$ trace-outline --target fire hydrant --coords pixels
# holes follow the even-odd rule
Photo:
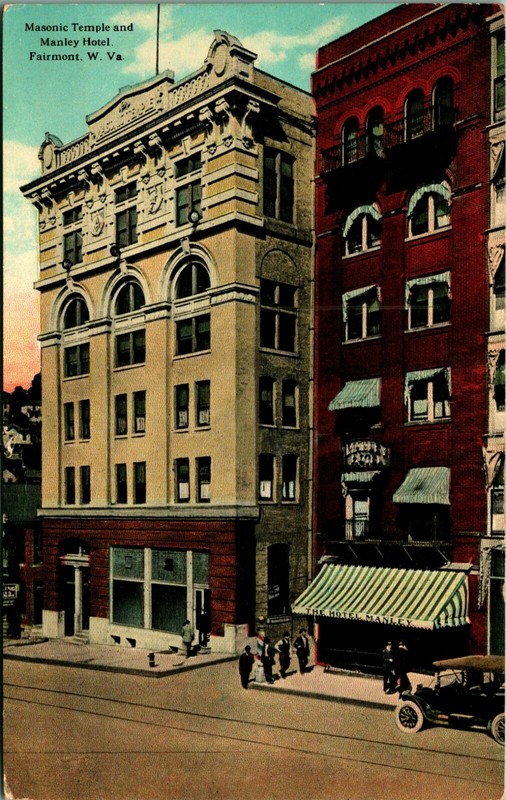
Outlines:
[[[155,667],[155,653],[153,652],[148,653],[149,667]]]

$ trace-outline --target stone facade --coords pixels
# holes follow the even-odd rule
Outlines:
[[[306,586],[310,567],[311,427],[312,180],[314,128],[310,95],[255,69],[255,57],[234,37],[217,30],[206,60],[198,71],[176,84],[170,70],[122,92],[101,109],[87,116],[88,133],[68,145],[48,133],[39,151],[43,176],[21,189],[39,210],[41,335],[43,402],[43,492],[45,627],[51,635],[89,634],[93,641],[131,641],[150,647],[179,643],[179,627],[186,615],[200,629],[202,607],[210,620],[210,645],[222,650],[231,641],[230,626],[248,626],[253,635],[257,616],[286,619],[292,599]]]

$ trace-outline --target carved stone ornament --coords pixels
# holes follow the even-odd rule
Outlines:
[[[152,176],[149,170],[144,170],[140,175],[141,181],[146,185],[148,184]]]
[[[199,121],[204,125],[206,137],[206,146],[208,151],[213,155],[217,147],[216,134],[216,125],[212,111],[209,107],[203,107],[199,113]]]
[[[44,204],[49,208],[52,207],[53,203],[53,198],[49,189],[48,188],[44,188],[41,192],[41,199]]]
[[[163,198],[162,189],[162,185],[159,183],[153,186],[152,186],[147,189],[148,203],[148,213],[153,214],[157,212],[160,208],[162,204]]]
[[[494,180],[498,171],[504,151],[505,146],[505,142],[499,142],[491,145],[490,156],[490,166],[491,176],[492,180]]]
[[[94,205],[94,201],[92,198],[88,198],[85,202],[86,206],[89,208],[90,208]]]
[[[166,171],[166,167],[162,166],[157,169],[156,172],[159,177],[163,177],[165,175]]]
[[[489,450],[484,446],[482,450],[486,489],[489,490],[494,483],[496,477],[500,470],[504,460],[504,453],[499,450]]]
[[[99,236],[102,232],[104,227],[105,221],[105,209],[101,207],[94,210],[91,214],[91,232],[94,237]]]
[[[79,169],[77,176],[79,181],[85,185],[87,187],[89,186],[90,182],[89,176],[86,170],[85,169],[81,169],[80,171]]]
[[[503,348],[490,348],[487,353],[487,359],[489,382],[489,389],[493,390],[495,382],[495,378],[497,367],[498,361]]]
[[[252,126],[253,117],[259,114],[260,109],[259,102],[252,100],[248,101],[241,125],[241,139],[245,147],[249,149],[253,146],[254,140]]]
[[[105,192],[102,192],[98,197],[98,198],[100,201],[100,202],[105,204],[106,198],[107,196]]]
[[[154,133],[149,136],[148,141],[148,148],[152,156],[158,153],[161,153],[163,149],[162,145],[162,141],[160,137],[157,133]]]
[[[489,279],[490,285],[494,283],[496,273],[505,255],[505,242],[497,242],[489,244],[488,251],[488,263]]]
[[[99,183],[103,182],[104,178],[104,174],[101,166],[98,162],[91,165],[90,172],[90,176],[94,183]]]
[[[233,118],[231,109],[226,99],[222,98],[215,103],[215,113],[217,118],[219,119],[222,132],[222,140],[226,147],[230,147],[234,139],[233,132]]]
[[[148,154],[146,147],[142,141],[136,141],[133,146],[133,150],[134,154],[140,158],[145,161],[147,160]]]

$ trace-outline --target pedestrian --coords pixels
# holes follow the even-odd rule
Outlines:
[[[244,689],[247,689],[250,675],[253,667],[254,659],[250,646],[246,645],[243,652],[239,658],[239,669],[241,684]]]
[[[393,643],[389,640],[382,652],[383,682],[383,690],[385,694],[393,694],[395,690],[395,680],[394,657]]]
[[[286,679],[286,674],[289,668],[291,659],[290,657],[291,651],[290,635],[288,631],[284,631],[281,639],[277,643],[275,647],[279,654],[280,674],[283,679]]]
[[[263,650],[261,658],[261,662],[264,668],[264,672],[266,681],[271,684],[275,682],[273,677],[272,670],[274,663],[274,659],[275,651],[271,644],[270,638],[265,637]]]
[[[294,646],[298,660],[300,674],[304,674],[306,670],[310,653],[309,639],[308,638],[306,628],[301,628],[299,631],[299,635],[294,642]]]
[[[398,645],[397,650],[394,656],[395,690],[401,695],[403,691],[411,690],[411,683],[408,676],[409,662],[409,652],[407,646],[404,642],[400,641]]]
[[[198,622],[199,640],[199,647],[206,647],[208,641],[210,629],[210,619],[209,615],[205,609],[203,609],[200,614]]]
[[[183,624],[181,631],[181,635],[183,644],[186,648],[186,658],[190,657],[192,648],[192,644],[194,639],[194,630],[192,625],[188,619],[186,619]]]

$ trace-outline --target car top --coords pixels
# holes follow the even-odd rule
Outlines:
[[[462,670],[472,669],[487,672],[505,672],[505,657],[492,655],[471,655],[461,657],[442,660],[433,662],[437,670],[445,670],[449,669]]]

